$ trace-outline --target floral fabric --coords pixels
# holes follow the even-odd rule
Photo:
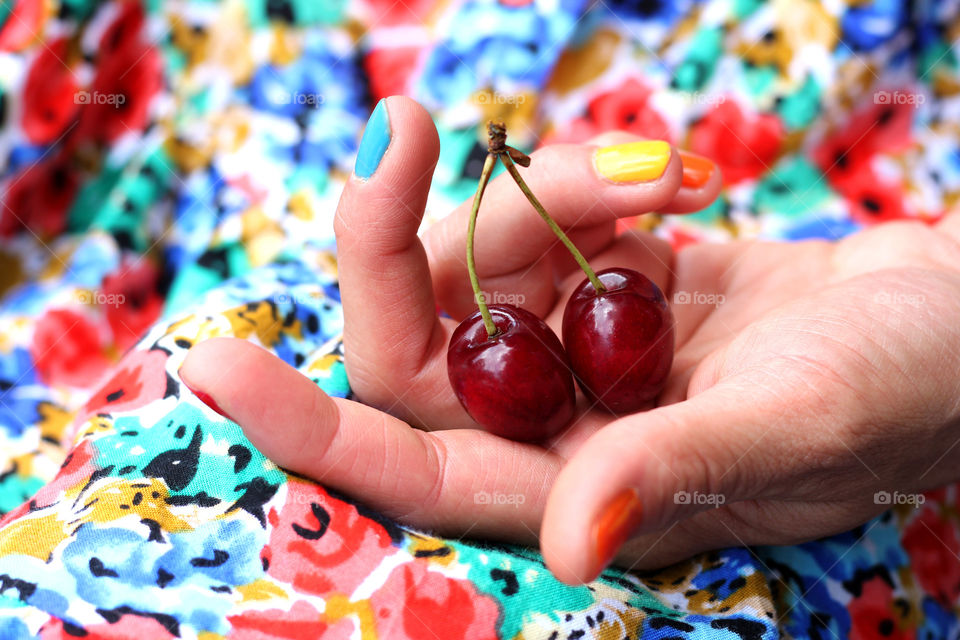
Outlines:
[[[960,197],[958,2],[687,0],[636,3],[623,0],[362,0],[181,0],[9,0],[0,9],[0,512],[0,638],[462,639],[659,638],[954,638],[960,633],[960,495],[955,485],[927,494],[848,533],[794,547],[724,550],[653,573],[606,572],[592,585],[571,588],[555,581],[534,550],[478,542],[448,540],[403,528],[346,497],[279,469],[248,443],[238,426],[211,412],[178,381],[177,370],[190,346],[212,336],[235,335],[268,348],[334,396],[348,396],[331,218],[368,112],[379,97],[407,92],[432,109],[443,145],[428,212],[435,219],[473,192],[485,148],[480,125],[492,116],[507,120],[512,142],[526,149],[619,128],[676,143],[713,159],[724,171],[725,189],[712,206],[697,215],[635,220],[679,245],[741,237],[832,239],[892,219],[938,220]]]

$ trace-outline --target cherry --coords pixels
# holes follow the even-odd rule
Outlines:
[[[451,338],[447,354],[449,379],[458,399],[473,419],[496,435],[519,441],[539,441],[554,435],[568,423],[573,415],[575,403],[575,388],[568,361],[558,337],[540,318],[530,312],[512,305],[492,305],[487,308],[497,332],[489,336],[481,311],[476,311],[460,323]]]
[[[603,288],[600,292],[589,278],[584,280],[573,293],[565,308],[562,327],[563,343],[581,389],[590,401],[614,413],[631,413],[645,408],[661,392],[671,368],[674,349],[674,319],[668,303],[658,286],[639,272],[624,268],[611,268],[596,274]]]
[[[503,123],[488,123],[489,143],[468,223],[466,250],[467,267],[478,310],[458,325],[447,348],[448,377],[458,399],[472,418],[492,433],[515,440],[538,441],[555,434],[572,419],[576,399],[571,364],[585,395],[595,403],[618,414],[640,410],[661,392],[672,364],[674,341],[673,316],[661,291],[648,278],[630,269],[609,269],[597,275],[574,244],[551,217],[523,179],[515,165],[528,167],[531,159],[520,151],[505,144],[506,132]],[[557,239],[567,248],[587,277],[567,303],[563,321],[564,346],[541,318],[509,304],[488,307],[477,276],[474,254],[475,229],[483,194],[498,159]]]

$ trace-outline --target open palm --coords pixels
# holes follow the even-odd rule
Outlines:
[[[957,439],[960,356],[960,224],[951,218],[937,229],[901,224],[861,234],[838,243],[702,245],[675,254],[664,242],[640,232],[614,236],[615,219],[646,211],[690,211],[709,204],[719,188],[719,175],[697,190],[683,187],[677,153],[659,179],[643,184],[613,184],[597,176],[591,161],[596,146],[625,140],[617,133],[591,144],[543,148],[525,176],[546,206],[598,269],[622,265],[654,279],[673,302],[678,346],[671,376],[656,409],[618,418],[582,398],[572,427],[543,445],[517,444],[478,430],[454,397],[446,376],[446,346],[457,321],[475,308],[463,258],[468,203],[428,230],[421,243],[417,235],[438,150],[433,124],[417,104],[391,97],[388,107],[393,137],[381,165],[370,180],[350,179],[336,219],[348,375],[360,403],[330,399],[293,369],[248,342],[220,339],[197,345],[180,371],[187,384],[208,394],[243,426],[249,438],[274,461],[358,497],[392,518],[450,535],[473,535],[540,544],[550,568],[564,581],[590,580],[610,558],[598,549],[596,524],[607,505],[626,489],[632,491],[639,524],[617,558],[627,565],[655,567],[705,549],[734,544],[787,543],[842,531],[883,510],[876,491],[918,491],[953,479],[954,463],[944,454]],[[484,291],[521,302],[559,332],[564,302],[583,277],[510,181],[500,178],[490,184],[477,227],[477,264]],[[227,380],[219,372],[242,362]],[[455,319],[438,318],[437,304]]]

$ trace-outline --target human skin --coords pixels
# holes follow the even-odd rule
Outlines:
[[[640,270],[658,284],[672,302],[682,293],[711,295],[710,304],[675,304],[676,355],[666,388],[650,411],[613,417],[581,400],[570,429],[540,445],[515,443],[479,430],[459,405],[446,378],[446,345],[457,321],[474,309],[463,256],[468,202],[417,238],[439,145],[431,119],[415,102],[395,96],[387,102],[393,137],[380,165],[368,180],[351,177],[341,198],[336,223],[347,373],[359,402],[329,398],[306,378],[271,354],[247,341],[219,338],[195,345],[181,368],[182,379],[241,425],[252,442],[276,463],[347,493],[401,522],[447,535],[495,538],[538,545],[556,577],[570,584],[593,580],[608,560],[598,549],[597,523],[623,490],[633,490],[632,537],[615,555],[618,566],[657,568],[701,551],[735,545],[792,544],[847,530],[888,508],[874,498],[878,491],[914,493],[957,480],[960,436],[960,212],[931,225],[899,221],[863,231],[837,242],[698,244],[674,253],[666,243],[643,232],[614,235],[615,219],[649,211],[693,211],[712,201],[721,185],[718,174],[697,191],[682,187],[676,152],[661,179],[641,184],[613,184],[597,175],[591,158],[596,147],[633,139],[617,132],[585,145],[552,146],[538,151],[524,177],[547,208],[587,255],[595,269],[619,266]],[[477,263],[483,290],[524,295],[524,305],[559,332],[565,300],[583,277],[509,179],[501,176],[489,185],[476,231]],[[478,492],[514,498],[477,504]],[[678,492],[710,497],[704,501],[674,499]],[[437,303],[454,319],[437,317]]]

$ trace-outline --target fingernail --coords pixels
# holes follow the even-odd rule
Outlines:
[[[358,150],[355,165],[355,173],[358,177],[369,178],[377,169],[388,147],[391,138],[391,134],[387,110],[385,104],[385,99],[381,99],[377,104],[370,117],[364,130]]]
[[[598,573],[608,566],[619,549],[639,526],[641,517],[641,506],[637,489],[630,488],[619,493],[608,505],[601,514],[595,525],[595,551]]]
[[[234,422],[235,422],[216,402],[210,395],[194,387],[183,377],[181,372],[179,376],[182,383],[202,402],[217,413],[223,417]]]
[[[671,147],[667,142],[655,140],[645,140],[604,147],[597,150],[595,154],[596,167],[601,176],[615,182],[643,182],[658,179],[663,175],[671,155]]]
[[[678,151],[682,162],[683,170],[682,187],[698,188],[706,184],[712,175],[715,169],[715,164],[709,159],[699,155],[684,151]]]

